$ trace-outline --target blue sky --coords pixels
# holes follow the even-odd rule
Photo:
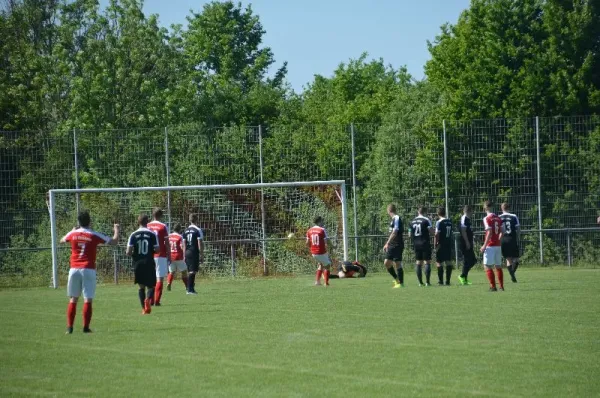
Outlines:
[[[258,14],[265,30],[264,45],[271,47],[276,60],[275,68],[288,61],[288,80],[296,91],[300,92],[307,83],[312,81],[315,74],[330,76],[340,63],[360,56],[362,52],[368,52],[370,58],[383,58],[385,62],[396,68],[404,65],[415,79],[422,79],[424,63],[429,59],[426,41],[433,40],[440,30],[440,26],[446,22],[455,23],[462,10],[468,8],[470,0],[318,0],[243,0],[242,5],[252,4],[253,12]],[[158,14],[162,25],[167,26],[176,23],[186,24],[186,16],[190,15],[190,9],[199,12],[207,1],[195,0],[144,0],[144,10],[146,14]]]

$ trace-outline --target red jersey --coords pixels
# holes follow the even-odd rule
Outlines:
[[[154,253],[154,257],[167,257],[167,249],[165,240],[167,239],[169,234],[167,227],[164,223],[155,220],[148,223],[147,228],[154,232],[157,236],[160,249],[159,253]]]
[[[180,234],[176,233],[172,233],[169,235],[170,251],[171,257],[171,261],[179,261],[184,259],[183,250],[182,246],[183,238]]]
[[[326,254],[326,243],[327,235],[325,229],[319,226],[314,226],[308,230],[306,236],[307,240],[310,244],[310,248],[311,254]]]
[[[496,246],[500,246],[500,235],[501,231],[502,223],[501,219],[496,215],[492,213],[490,213],[483,219],[484,227],[486,231],[486,238],[489,234],[490,238],[488,242],[488,247]]]
[[[111,238],[98,232],[83,228],[79,228],[68,233],[63,239],[71,244],[71,251],[70,264],[71,268],[77,268],[96,269],[96,261],[97,245],[104,244],[110,242]]]

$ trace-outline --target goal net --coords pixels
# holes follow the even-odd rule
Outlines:
[[[322,216],[329,237],[328,250],[333,259],[345,261],[348,257],[348,247],[345,181],[323,181],[251,184],[118,188],[58,189],[49,191],[50,224],[52,237],[52,281],[55,289],[68,273],[70,251],[59,245],[59,240],[77,224],[78,210],[89,210],[92,221],[91,229],[112,236],[112,225],[117,222],[121,227],[119,246],[99,246],[96,263],[99,282],[132,278],[131,259],[124,255],[128,237],[137,227],[137,217],[142,212],[151,216],[153,207],[163,208],[165,216],[162,221],[168,225],[170,233],[178,223],[185,229],[190,214],[197,214],[205,236],[205,254],[202,272],[213,275],[253,276],[266,275],[292,275],[312,271],[316,268],[305,243],[304,235],[316,216]]]

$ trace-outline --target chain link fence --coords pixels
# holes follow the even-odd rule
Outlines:
[[[52,188],[164,186],[326,180],[345,180],[348,188],[350,254],[376,269],[380,268],[388,221],[380,207],[365,194],[365,183],[372,189],[384,189],[393,184],[405,187],[392,200],[398,204],[405,222],[412,218],[417,204],[445,205],[452,220],[457,222],[463,204],[474,204],[474,219],[483,218],[480,203],[487,199],[509,202],[521,221],[523,258],[525,264],[593,265],[600,242],[600,230],[596,226],[600,196],[600,116],[477,120],[467,122],[445,121],[439,126],[418,130],[404,126],[359,124],[306,126],[272,126],[209,128],[191,125],[151,129],[0,132],[0,279],[11,282],[36,275],[45,283],[51,275],[49,220],[44,194]],[[404,169],[406,177],[400,182],[372,179],[374,171],[366,166],[384,139],[395,140],[399,148],[384,155]],[[178,198],[167,192],[147,200],[139,209],[149,212],[154,205],[166,207],[169,219],[178,218]],[[127,276],[121,257],[112,253],[102,257],[103,277],[109,280]],[[123,208],[94,227],[105,232],[110,230],[110,223],[126,215],[129,209]],[[219,266],[224,270],[232,270],[243,260],[234,248],[229,251],[229,261]]]

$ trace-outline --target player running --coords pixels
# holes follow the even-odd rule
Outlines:
[[[506,259],[507,267],[513,283],[517,283],[516,272],[519,265],[519,248],[518,244],[520,232],[520,225],[518,217],[514,214],[510,213],[510,205],[506,202],[501,205],[503,213],[499,216],[502,222],[502,231],[501,246],[502,256]]]
[[[132,257],[133,261],[134,274],[135,278],[133,282],[139,286],[138,294],[142,310],[142,314],[151,314],[151,300],[154,294],[154,290],[156,282],[156,276],[154,254],[160,251],[157,235],[147,227],[149,218],[146,214],[140,214],[138,221],[139,228],[130,235],[127,246],[126,255]]]
[[[483,208],[486,213],[486,216],[483,220],[485,231],[485,240],[483,245],[480,250],[484,255],[483,263],[490,286],[490,291],[497,291],[493,268],[495,268],[498,279],[500,290],[504,291],[502,264],[500,245],[500,239],[502,232],[502,221],[497,215],[492,212],[493,203],[490,201],[485,201]]]
[[[444,265],[446,270],[445,286],[449,286],[453,267],[450,262],[452,257],[453,231],[453,226],[451,221],[446,216],[446,211],[444,207],[438,207],[437,214],[439,218],[436,222],[435,230],[434,243],[436,250],[436,263],[438,275],[438,285],[443,286],[444,284],[443,278],[444,276]]]
[[[460,232],[461,236],[460,241],[460,247],[463,258],[463,265],[461,273],[458,277],[459,283],[462,285],[471,285],[471,283],[468,279],[468,274],[470,270],[476,263],[476,257],[474,251],[474,244],[472,226],[471,221],[472,209],[470,205],[465,205],[463,211],[460,221]]]
[[[91,225],[91,218],[88,211],[81,211],[78,216],[78,220],[79,226],[75,228],[60,240],[60,244],[70,242],[71,246],[70,268],[67,286],[67,294],[70,299],[67,308],[67,334],[72,334],[74,321],[78,300],[82,293],[84,298],[83,315],[83,333],[91,333],[90,324],[92,316],[92,302],[95,296],[96,284],[96,262],[97,246],[101,244],[117,245],[119,237],[119,225],[115,223],[113,229],[114,233],[112,238],[90,229]]]
[[[390,235],[383,248],[385,254],[384,265],[389,273],[394,279],[394,288],[398,288],[404,285],[404,274],[402,261],[404,248],[404,242],[402,233],[403,229],[403,224],[401,219],[394,204],[389,204],[387,207],[387,212],[391,219],[389,227]]]
[[[336,275],[334,274],[330,275],[330,278],[337,278],[341,279],[352,278],[361,278],[365,277],[367,273],[367,269],[357,261],[349,262],[351,261],[342,261],[338,266],[338,274]]]
[[[162,222],[163,214],[163,210],[159,208],[153,208],[153,221],[148,223],[148,229],[154,232],[157,236],[160,249],[159,253],[154,253],[154,257],[156,272],[157,284],[156,282],[154,297],[151,301],[153,305],[160,306],[163,289],[163,285],[164,279],[168,272],[168,253],[167,248],[169,244],[168,234],[169,235],[167,226]]]
[[[183,241],[182,233],[183,231],[181,224],[176,224],[174,228],[174,232],[169,235],[169,244],[171,261],[169,265],[169,274],[167,280],[167,290],[171,292],[171,287],[174,277],[177,272],[181,272],[181,278],[187,290],[188,279],[187,274],[187,267],[184,260]]]
[[[203,261],[204,253],[204,245],[203,241],[204,237],[202,229],[197,226],[198,220],[198,216],[192,213],[189,217],[190,224],[183,234],[183,241],[185,256],[185,261],[188,273],[187,294],[190,295],[195,295],[199,294],[195,290],[195,279],[200,265]]]
[[[419,215],[410,223],[409,233],[412,238],[414,247],[416,263],[416,272],[419,284],[419,286],[431,286],[430,282],[431,270],[431,257],[432,251],[430,239],[430,235],[433,231],[432,224],[429,218],[423,216],[427,209],[423,206],[419,206],[417,210]],[[423,270],[423,263],[425,266],[425,271],[426,283],[423,284],[422,272]]]
[[[327,234],[323,226],[323,220],[321,216],[317,216],[314,220],[314,226],[309,229],[306,234],[306,243],[309,248],[313,258],[317,261],[318,265],[316,273],[316,278],[315,285],[321,285],[321,276],[323,276],[325,286],[329,286],[330,270],[331,261],[327,252],[326,241],[328,238]]]

